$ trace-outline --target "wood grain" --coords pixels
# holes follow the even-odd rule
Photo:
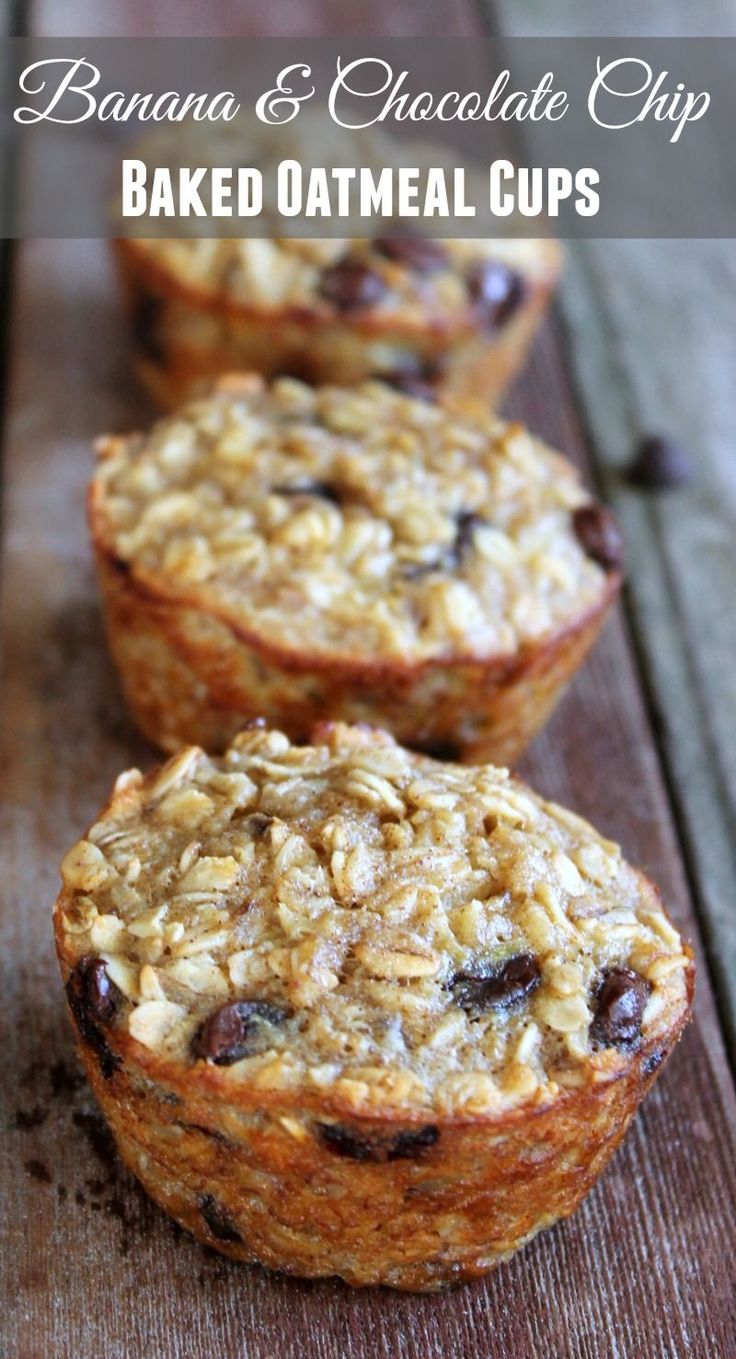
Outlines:
[[[736,1225],[735,1099],[703,963],[694,1021],[603,1180],[574,1219],[548,1233],[485,1282],[436,1298],[399,1297],[385,1292],[353,1293],[336,1283],[303,1283],[232,1265],[195,1245],[154,1208],[119,1165],[74,1061],[52,949],[49,914],[60,855],[95,811],[119,768],[154,759],[125,721],[105,648],[82,513],[91,436],[141,423],[149,415],[130,378],[127,348],[104,246],[88,242],[37,242],[19,250],[5,448],[5,530],[2,552],[0,739],[4,887],[0,908],[0,1107],[7,1134],[0,1144],[0,1183],[5,1231],[0,1260],[0,1353],[10,1359],[260,1359],[509,1359],[623,1359],[732,1359],[736,1329],[732,1269],[726,1248]],[[673,823],[624,620],[618,616],[523,768],[540,788],[590,816],[657,877],[675,916],[691,935],[696,929]],[[580,461],[586,452],[553,326],[548,328],[512,408]]]

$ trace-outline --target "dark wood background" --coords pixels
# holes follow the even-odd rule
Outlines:
[[[4,662],[0,692],[3,885],[0,928],[0,1111],[5,1131],[1,1146],[0,1354],[6,1359],[371,1359],[686,1359],[732,1359],[736,1352],[734,1249],[736,1217],[735,1098],[707,964],[700,947],[701,927],[691,889],[699,880],[686,870],[671,755],[662,745],[662,713],[669,701],[642,667],[641,620],[632,591],[522,770],[540,789],[590,817],[658,880],[674,917],[694,942],[700,963],[696,1018],[603,1179],[575,1218],[547,1233],[486,1281],[440,1297],[416,1298],[377,1291],[354,1293],[338,1283],[304,1283],[233,1265],[196,1245],[154,1208],[120,1165],[75,1063],[52,947],[49,916],[61,855],[96,810],[118,770],[155,757],[130,731],[105,650],[82,513],[93,435],[138,424],[148,412],[134,385],[106,247],[92,242],[20,244],[10,258],[3,443],[4,515],[0,633]],[[336,0],[284,0],[270,5],[161,0],[98,4],[38,2],[25,20],[44,33],[298,34],[339,32],[480,34],[484,21],[470,0],[350,4]],[[583,433],[585,391],[576,399],[571,386],[569,348],[552,318],[509,407],[597,479],[604,464]],[[638,538],[652,532],[651,518],[623,508],[637,563],[648,560]]]

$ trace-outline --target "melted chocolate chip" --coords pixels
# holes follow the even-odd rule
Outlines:
[[[320,295],[339,310],[346,312],[372,306],[380,301],[387,291],[387,286],[381,276],[360,261],[346,258],[329,267],[323,271],[319,287]]]
[[[437,398],[437,392],[430,379],[409,371],[393,370],[380,375],[380,380],[394,389],[412,398],[429,402],[435,402]]]
[[[529,954],[521,954],[508,960],[487,972],[476,974],[461,972],[453,977],[450,984],[454,1002],[472,1017],[477,1017],[490,1009],[510,1009],[528,998],[539,984],[541,977],[540,969],[534,957]]]
[[[161,320],[164,308],[161,299],[149,294],[144,294],[137,300],[132,313],[131,324],[133,341],[140,352],[154,363],[162,363],[166,357],[166,352],[161,335]]]
[[[458,568],[473,545],[476,529],[487,526],[488,520],[475,512],[462,510],[455,515],[456,527],[455,538],[451,546],[430,562],[416,563],[404,566],[401,571],[402,578],[408,580],[421,578],[436,571],[452,572]]]
[[[656,1047],[642,1063],[642,1074],[648,1076],[654,1073],[662,1064],[668,1055],[666,1047]]]
[[[263,1030],[263,1024],[279,1026],[286,1022],[291,1012],[284,1008],[262,1001],[239,1001],[229,1003],[212,1013],[197,1030],[192,1043],[192,1048],[194,1055],[218,1065],[229,1065],[245,1057],[253,1055],[262,1050],[268,1039]]]
[[[436,1125],[428,1124],[420,1128],[400,1132],[394,1137],[392,1146],[388,1153],[388,1160],[405,1159],[412,1159],[425,1150],[435,1145],[439,1139],[439,1130]]]
[[[422,1127],[388,1135],[381,1133],[363,1133],[345,1125],[336,1123],[317,1123],[316,1128],[321,1139],[329,1149],[337,1154],[353,1160],[378,1163],[400,1159],[412,1159],[434,1145],[439,1140],[439,1130],[435,1125],[429,1124]]]
[[[343,497],[340,488],[334,483],[308,478],[304,478],[288,484],[281,484],[273,488],[273,493],[284,496],[308,496],[323,499],[338,506],[342,504]]]
[[[642,441],[638,448],[634,459],[627,471],[627,480],[632,484],[646,490],[678,489],[689,484],[693,475],[693,466],[691,457],[684,447],[675,440],[661,436],[649,436]]]
[[[70,974],[66,986],[68,1004],[81,1039],[96,1052],[103,1076],[108,1079],[120,1065],[120,1059],[110,1048],[103,1030],[112,1022],[123,1000],[122,994],[113,981],[108,977],[104,960],[92,955],[86,955],[78,961]]]
[[[649,983],[641,975],[626,967],[613,967],[603,973],[596,997],[596,1010],[591,1026],[591,1038],[597,1046],[630,1050],[638,1046],[641,1036],[641,1024],[650,989]]]
[[[438,241],[407,233],[401,236],[390,238],[377,238],[374,243],[376,251],[387,258],[408,268],[416,273],[425,274],[436,272],[446,267],[447,255],[445,247]]]
[[[623,564],[623,543],[619,528],[613,515],[606,507],[596,504],[588,504],[580,507],[574,511],[572,518],[573,527],[576,537],[587,555],[606,570],[620,570]]]
[[[478,513],[470,511],[461,511],[456,516],[457,529],[453,552],[458,562],[462,559],[466,552],[473,546],[475,533],[477,529],[488,525],[488,520]]]
[[[253,813],[248,815],[243,824],[253,834],[254,838],[261,838],[265,833],[273,823],[274,817],[263,813]]]
[[[211,1234],[219,1241],[241,1243],[243,1238],[236,1228],[228,1211],[212,1195],[206,1194],[198,1197],[197,1204],[202,1217]]]
[[[524,283],[520,274],[497,261],[489,260],[481,260],[474,263],[470,268],[466,276],[469,293],[478,312],[493,328],[499,328],[505,324],[519,307],[524,297]]]

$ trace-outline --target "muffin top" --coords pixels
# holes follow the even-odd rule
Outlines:
[[[360,171],[356,172],[345,212],[313,217],[320,236],[311,239],[287,234],[276,210],[276,163],[287,160],[299,161],[305,186],[313,164],[364,167],[376,180],[384,168],[390,172],[406,161],[405,148],[375,128],[349,133],[303,118],[275,129],[259,123],[160,129],[146,137],[137,152],[149,165],[167,166],[175,175],[182,166],[254,166],[262,170],[264,199],[257,237],[227,237],[228,219],[218,219],[219,238],[202,238],[202,218],[193,215],[177,221],[175,236],[131,239],[131,247],[179,286],[216,305],[221,300],[230,308],[279,311],[286,306],[314,312],[322,318],[341,316],[358,325],[368,318],[383,318],[410,326],[434,320],[446,327],[500,328],[515,314],[532,284],[551,285],[559,271],[560,251],[554,240],[523,239],[513,233],[519,222],[489,218],[489,227],[509,233],[500,238],[433,238],[433,219],[389,218],[377,224],[355,212]],[[429,172],[443,167],[451,184],[454,161],[442,146],[411,142],[411,164],[418,170],[416,205],[422,207]],[[487,198],[486,176],[468,173],[467,197],[482,210]],[[120,224],[135,236],[141,224],[136,219]],[[202,201],[208,202],[209,181],[200,185]],[[394,193],[392,211],[399,211],[398,193]],[[305,221],[303,213],[290,222]]]
[[[592,504],[574,469],[516,424],[505,423],[482,407],[410,396],[376,380],[354,388],[313,388],[287,378],[271,384],[250,376],[227,381],[216,394],[158,422],[149,434],[99,441],[100,464],[91,489],[91,523],[97,547],[130,569],[132,578],[153,591],[202,609],[280,652],[373,664],[508,657],[577,623],[607,600],[620,565],[620,540],[608,511]]]
[[[364,1114],[423,1111],[470,1117],[552,1099],[566,1088],[614,1078],[642,1046],[656,1063],[687,1009],[690,958],[651,884],[583,820],[538,796],[499,768],[447,765],[407,752],[385,733],[336,725],[317,730],[312,746],[293,746],[283,734],[257,727],[244,731],[220,760],[188,747],[144,779],[136,769],[119,777],[107,808],[62,863],[64,886],[56,905],[57,939],[77,1024],[112,1072],[117,1038],[135,1039],[133,1052],[202,1073],[229,1098],[306,1095]]]

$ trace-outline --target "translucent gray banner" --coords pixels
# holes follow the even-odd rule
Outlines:
[[[439,236],[539,235],[549,230],[564,237],[730,237],[736,234],[736,174],[731,144],[736,130],[736,39],[517,39],[504,41],[371,39],[235,40],[77,38],[3,42],[1,103],[5,188],[0,205],[2,235],[19,237],[192,236],[371,236],[391,222]]]

